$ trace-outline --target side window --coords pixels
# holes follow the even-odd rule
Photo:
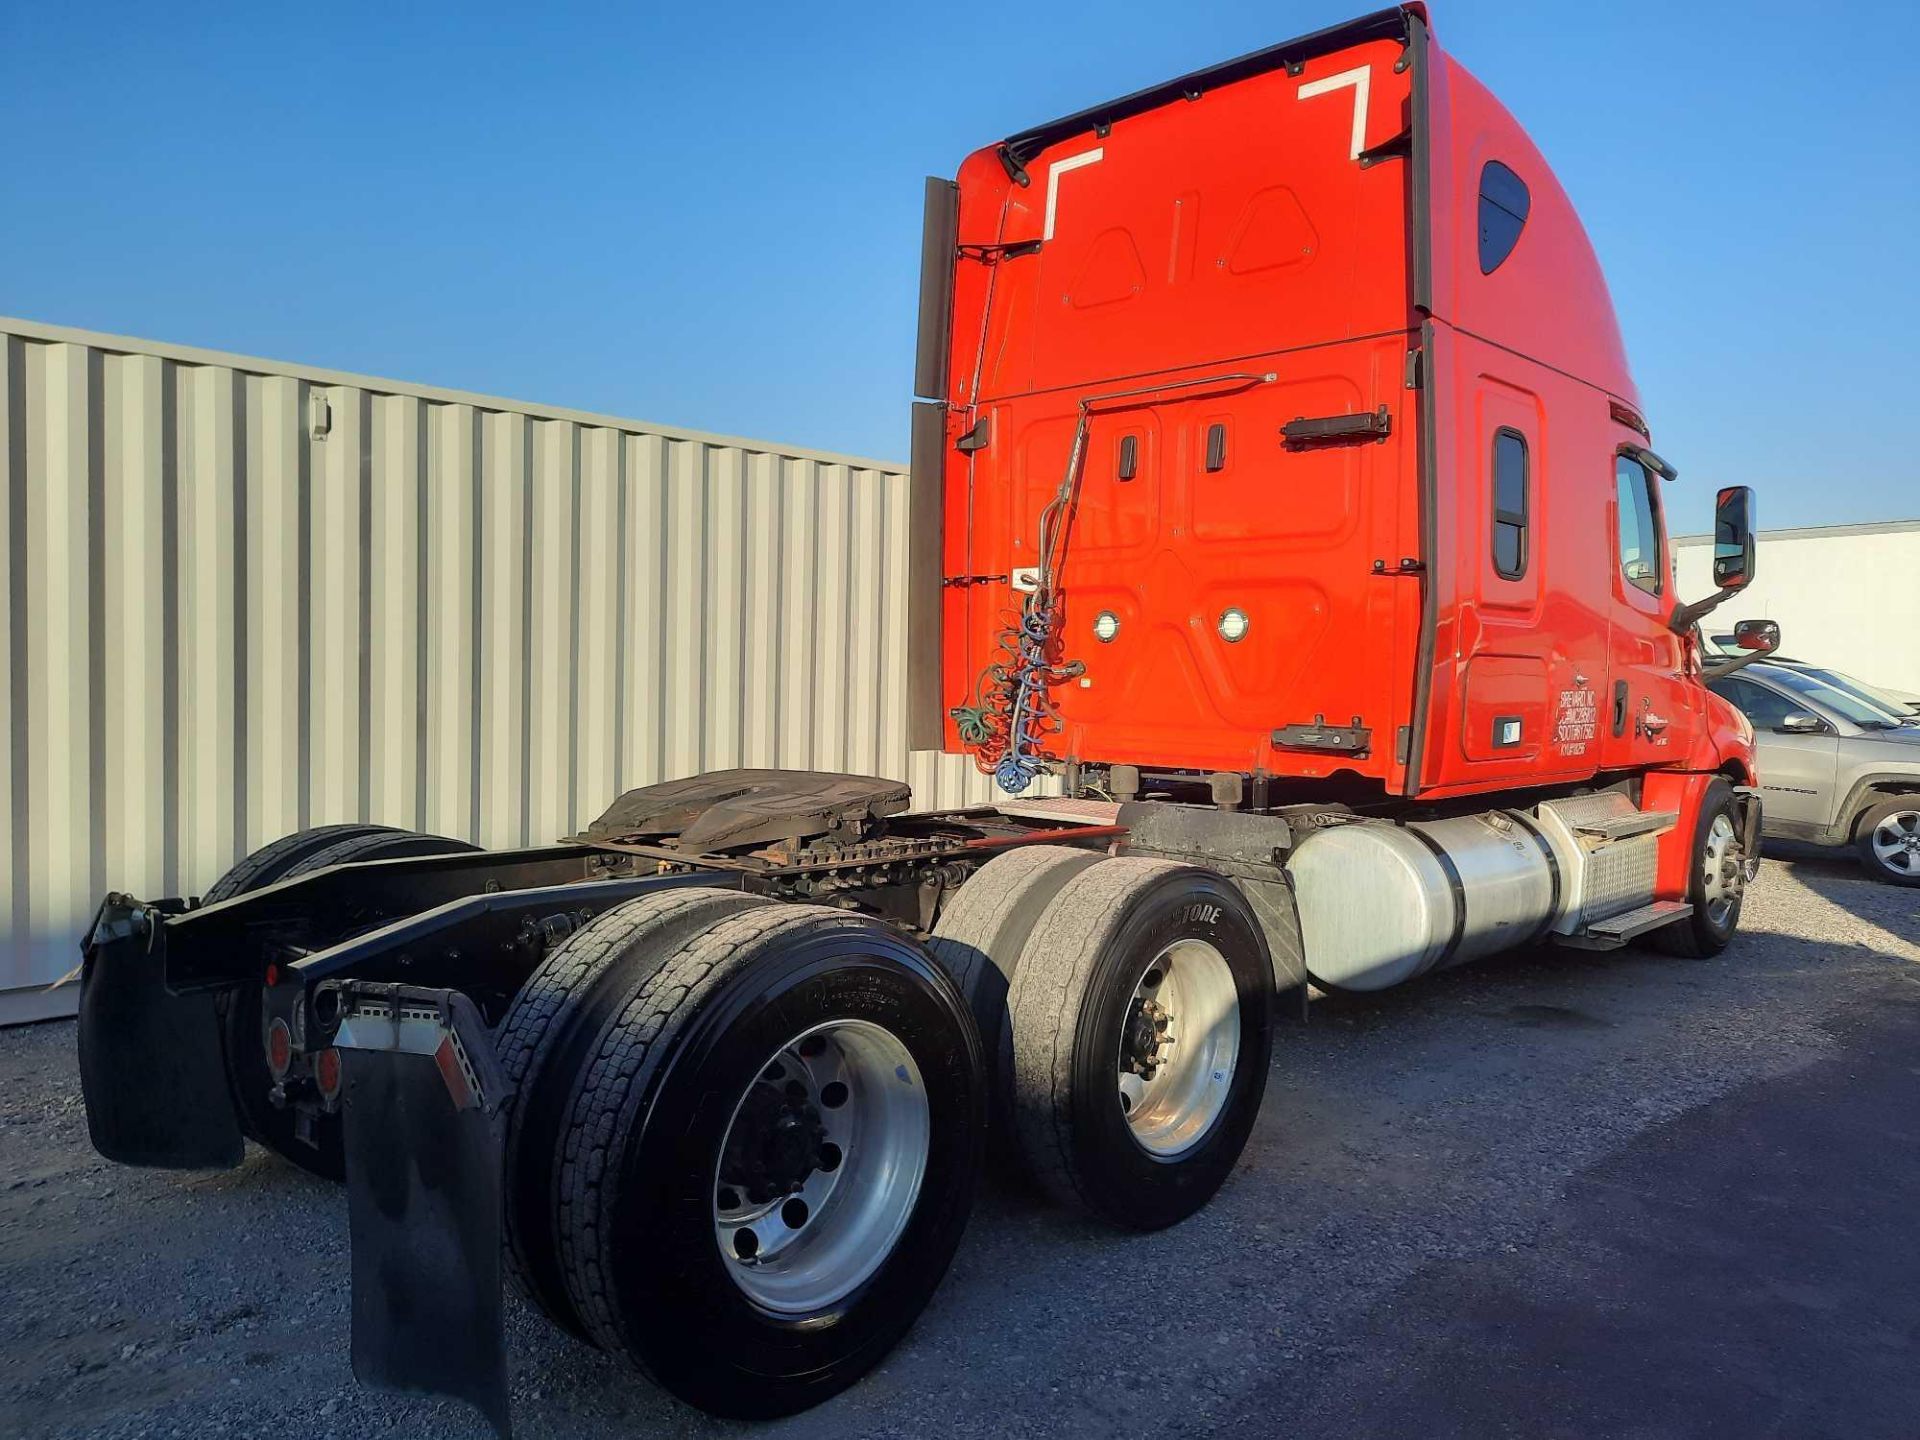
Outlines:
[[[1503,427],[1495,433],[1493,448],[1492,556],[1496,573],[1504,579],[1515,580],[1524,576],[1528,560],[1529,460],[1526,440],[1518,431]]]
[[[1483,275],[1490,274],[1503,263],[1516,246],[1529,214],[1530,196],[1527,186],[1513,170],[1498,161],[1487,161],[1481,172],[1478,201],[1478,245],[1479,263]]]
[[[1628,583],[1650,594],[1659,595],[1663,589],[1662,565],[1651,488],[1653,477],[1642,465],[1626,456],[1617,456],[1616,463],[1619,556],[1622,574]]]
[[[1769,730],[1780,725],[1788,714],[1797,712],[1802,708],[1770,689],[1746,680],[1729,677],[1710,682],[1711,689],[1730,701],[1745,714],[1757,730]]]

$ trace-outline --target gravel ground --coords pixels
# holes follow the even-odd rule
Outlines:
[[[1372,999],[1318,1000],[1308,1026],[1282,1032],[1262,1118],[1239,1173],[1207,1211],[1171,1232],[1125,1237],[1063,1215],[999,1184],[986,1187],[954,1271],[911,1336],[873,1375],[833,1402],[777,1426],[729,1427],[690,1411],[509,1300],[516,1428],[522,1437],[709,1434],[739,1428],[796,1436],[1199,1432],[1225,1428],[1335,1435],[1915,1435],[1920,1424],[1920,1264],[1907,1221],[1920,1176],[1920,893],[1866,882],[1849,863],[1810,856],[1766,862],[1735,946],[1714,961],[1546,950],[1473,966]],[[344,1197],[257,1150],[233,1173],[181,1174],[109,1167],[87,1147],[69,1023],[0,1033],[0,1436],[483,1436],[484,1426],[457,1404],[361,1392],[349,1373]]]

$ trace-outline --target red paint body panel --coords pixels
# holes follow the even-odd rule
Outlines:
[[[1055,730],[1043,742],[1050,758],[1310,778],[1346,773],[1413,797],[1483,793],[1654,769],[1751,767],[1751,748],[1701,687],[1689,642],[1669,632],[1671,563],[1659,540],[1660,595],[1626,582],[1618,555],[1615,456],[1645,438],[1618,415],[1640,409],[1598,260],[1564,193],[1518,124],[1468,73],[1426,39],[1420,6],[1392,20],[1410,39],[1366,37],[1285,65],[1244,69],[1106,124],[1047,128],[1016,182],[996,145],[961,166],[949,357],[948,436],[985,442],[945,451],[945,575],[942,648],[944,704],[973,698],[1023,600],[1011,578],[1039,564],[1039,517],[1063,483],[1082,405],[1090,414],[1058,579],[1052,658],[1085,667],[1051,688]],[[1492,446],[1502,430],[1523,436],[1528,458],[1526,569],[1514,579],[1494,565]],[[1523,178],[1531,204],[1513,253],[1482,275],[1477,244],[1482,167],[1495,159]],[[1289,420],[1385,413],[1388,435],[1300,449],[1281,438]],[[1365,726],[1372,742],[1356,755],[1275,746],[1280,726]],[[1247,616],[1245,638],[1229,642],[1218,627],[1229,607]],[[1094,631],[1103,613],[1119,623],[1110,641]]]
[[[1666,771],[1649,773],[1643,786],[1641,808],[1651,811],[1674,811],[1680,816],[1679,824],[1659,838],[1654,894],[1656,899],[1686,900],[1696,818],[1708,784],[1716,777],[1708,773]]]

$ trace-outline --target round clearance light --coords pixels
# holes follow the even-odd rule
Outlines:
[[[1229,643],[1237,643],[1247,634],[1250,623],[1249,618],[1244,611],[1236,607],[1230,607],[1221,614],[1217,623],[1217,630],[1222,639]]]
[[[1117,635],[1120,628],[1120,618],[1111,611],[1101,611],[1094,619],[1093,628],[1096,638],[1103,643],[1111,642]]]

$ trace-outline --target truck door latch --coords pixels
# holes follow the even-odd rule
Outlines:
[[[1006,572],[997,574],[975,574],[944,577],[942,581],[943,586],[949,588],[966,588],[979,585],[1009,582],[1011,577]]]
[[[1391,432],[1391,413],[1383,403],[1375,412],[1310,418],[1301,416],[1282,426],[1283,441],[1289,449],[1302,449],[1316,446],[1368,442],[1383,442]]]

